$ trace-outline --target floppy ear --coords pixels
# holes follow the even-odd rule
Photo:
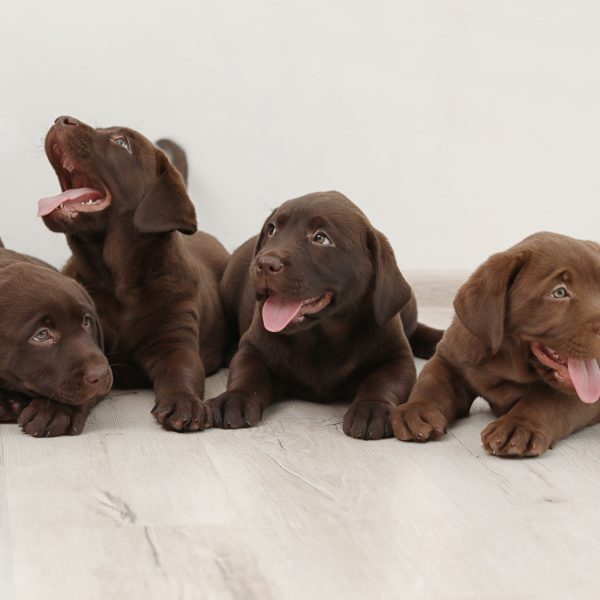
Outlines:
[[[411,288],[402,275],[397,265],[392,248],[387,239],[382,233],[374,229],[369,229],[367,236],[367,244],[371,253],[374,276],[373,305],[376,321],[381,326],[388,322],[410,299],[412,294]]]
[[[139,233],[163,233],[177,230],[185,234],[192,234],[196,232],[197,226],[194,206],[188,195],[181,175],[171,163],[163,152],[159,150],[159,171],[157,180],[142,199],[134,214],[134,226]]]
[[[498,351],[503,341],[507,299],[510,288],[514,280],[524,263],[525,257],[524,253],[504,252],[492,255],[488,260],[479,267],[459,290],[454,301],[454,306],[457,316],[466,328],[474,335],[483,340],[494,354]]]

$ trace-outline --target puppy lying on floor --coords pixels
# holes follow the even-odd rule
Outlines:
[[[397,408],[392,418],[394,434],[401,440],[425,441],[443,435],[449,422],[468,414],[473,401],[478,394],[487,400],[498,419],[485,428],[481,436],[485,449],[500,456],[534,456],[542,454],[557,441],[575,431],[600,421],[600,370],[597,360],[600,355],[600,245],[552,233],[536,233],[506,251],[494,255],[479,267],[459,291],[454,302],[456,316],[439,344],[434,356],[425,366],[406,405]]]
[[[227,391],[207,403],[212,407],[215,425],[228,428],[257,425],[265,408],[273,401],[285,395],[323,401],[348,400],[352,402],[344,418],[344,433],[356,438],[379,439],[391,434],[388,417],[392,407],[406,400],[415,380],[415,367],[408,339],[424,358],[431,355],[443,332],[418,324],[415,298],[399,270],[387,239],[371,225],[363,213],[347,198],[336,192],[310,194],[284,203],[267,219],[259,236],[248,241],[234,253],[223,278],[221,289],[227,311],[243,334],[238,351],[231,361]]]
[[[115,376],[115,385],[121,387],[145,387],[153,383],[157,401],[152,413],[165,428],[180,431],[195,431],[210,426],[211,418],[203,402],[205,375],[217,370],[222,364],[228,331],[217,287],[230,255],[211,235],[196,232],[195,211],[181,176],[162,151],[137,132],[124,128],[95,129],[71,117],[59,117],[46,136],[46,153],[59,179],[63,194],[39,201],[39,214],[51,230],[65,233],[73,255],[63,270],[82,284],[95,301],[105,334],[106,348]]]
[[[0,422],[18,422],[25,432],[37,437],[47,437],[67,434],[74,435],[81,433],[88,415],[99,399],[108,393],[112,384],[112,374],[102,350],[102,333],[95,308],[89,296],[80,285],[41,261],[3,248],[0,252],[0,381]]]

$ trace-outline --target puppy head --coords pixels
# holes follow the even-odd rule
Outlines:
[[[543,232],[532,235],[505,252],[495,254],[479,267],[459,291],[454,303],[458,318],[472,333],[483,341],[491,354],[498,352],[507,338],[520,342],[528,349],[527,360],[544,381],[560,389],[576,392],[583,401],[592,402],[600,398],[600,370],[597,360],[600,356],[600,248],[595,244],[552,233]]]
[[[0,380],[11,388],[33,396],[43,396],[68,405],[80,405],[107,394],[112,385],[112,373],[102,350],[102,334],[96,310],[88,294],[74,280],[46,268],[24,263],[15,263],[0,269],[0,303],[3,308],[0,314]]]
[[[130,220],[138,233],[163,233],[177,230],[189,234],[196,232],[196,220],[194,207],[186,192],[184,181],[163,152],[138,132],[125,128],[93,128],[71,117],[59,117],[46,135],[45,146],[46,154],[57,175],[63,192],[57,196],[40,200],[38,213],[51,230],[72,234],[103,235],[114,220]]]
[[[386,238],[371,225],[363,213],[346,197],[336,192],[310,194],[287,202],[273,212],[264,224],[256,245],[255,255],[250,267],[250,273],[261,307],[264,327],[270,332],[293,333],[310,327],[323,319],[353,313],[364,317],[373,316],[379,326],[385,324],[410,298],[411,290],[399,271],[391,247]]]

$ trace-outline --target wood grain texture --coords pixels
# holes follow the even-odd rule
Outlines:
[[[423,445],[392,441],[364,442],[345,437],[340,428],[345,407],[289,400],[268,409],[260,426],[245,430],[176,434],[163,431],[151,419],[152,392],[114,393],[93,412],[82,436],[38,440],[22,434],[16,425],[0,425],[0,596],[1,600],[226,599],[252,600],[322,598],[359,599],[436,598],[463,599],[595,598],[599,587],[600,522],[596,512],[600,493],[600,428],[589,428],[567,439],[539,459],[505,460],[486,455],[478,435],[492,416],[485,403],[478,399],[469,418],[458,422],[443,440]],[[458,282],[449,278],[445,306],[439,274],[435,274],[436,300],[421,309],[422,320],[438,326],[450,322],[450,297]],[[216,394],[225,388],[225,370],[209,379],[207,394]],[[425,275],[417,288],[427,290]]]

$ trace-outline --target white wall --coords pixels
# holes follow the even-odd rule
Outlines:
[[[152,138],[170,135],[187,149],[191,165],[190,186],[201,228],[214,233],[231,249],[257,231],[270,208],[291,197],[311,191],[336,188],[351,197],[392,240],[400,265],[406,268],[472,268],[489,254],[540,228],[600,240],[597,224],[600,213],[600,3],[594,1],[524,0],[278,0],[122,1],[20,0],[4,10],[0,22],[0,170],[2,189],[0,233],[9,247],[41,256],[59,266],[69,253],[61,235],[49,233],[35,215],[37,198],[57,193],[60,187],[41,149],[44,133],[57,115],[70,114],[94,125],[130,125]]]

